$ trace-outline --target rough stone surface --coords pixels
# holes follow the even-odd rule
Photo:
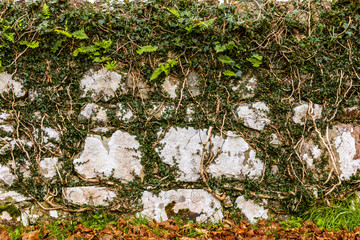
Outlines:
[[[171,128],[160,142],[161,145],[164,145],[162,149],[157,149],[164,162],[172,166],[177,165],[179,169],[179,176],[177,180],[190,182],[199,179],[200,175],[200,168],[201,156],[207,136],[207,130],[196,130],[193,128],[184,129],[186,128]],[[210,140],[213,149],[206,151],[211,151],[218,156],[213,163],[209,166],[208,173],[209,173],[216,177],[224,176],[240,179],[246,177],[255,178],[261,175],[264,167],[263,163],[257,158],[255,152],[244,139],[238,136],[234,133],[230,131],[227,138],[225,139],[215,135]],[[210,143],[208,143],[207,148],[208,148]]]
[[[270,124],[270,119],[268,119],[267,115],[269,111],[269,109],[264,102],[257,102],[256,103],[246,104],[239,104],[239,105],[236,110],[239,120],[241,120],[244,124],[246,126],[253,129],[258,130],[263,130],[266,125]]]
[[[187,129],[183,128],[177,128],[179,129],[172,128],[166,133],[164,137],[160,142],[160,144],[165,144],[162,150],[157,149],[164,162],[172,166],[173,166],[177,163],[180,170],[181,171],[178,180],[181,181],[196,181],[200,176],[200,170],[201,152],[207,136],[206,130],[196,130],[191,127]]]
[[[272,140],[271,139],[270,144],[275,145],[273,146],[277,146],[281,145],[281,141],[280,141],[278,136],[275,134],[271,134]]]
[[[163,91],[169,94],[170,98],[174,98],[173,99],[177,97],[176,90],[177,88],[178,90],[178,84],[179,80],[176,78],[170,75],[166,77],[164,82],[163,85]]]
[[[148,84],[144,81],[143,80],[141,74],[132,72],[130,72],[127,76],[126,83],[126,87],[134,94],[142,99],[147,99],[148,97],[149,92],[153,91],[153,89],[148,86]]]
[[[22,202],[30,199],[21,194],[14,191],[8,191],[0,190],[0,202],[1,204],[10,203],[17,203]]]
[[[189,106],[186,110],[186,115],[189,122],[191,122],[193,119],[195,113],[194,108],[193,106]]]
[[[11,114],[10,114],[6,112],[0,112],[0,123],[3,123],[11,117]]]
[[[88,205],[96,206],[100,205],[105,206],[109,205],[110,202],[113,201],[116,196],[116,192],[103,187],[87,186],[85,187],[73,187],[65,188],[65,192],[66,200],[67,200],[74,204],[81,205],[87,204]]]
[[[228,135],[226,139],[221,139],[217,136],[211,141],[221,142],[221,146],[219,146],[217,151],[222,151],[215,160],[209,167],[208,172],[217,177],[224,175],[228,177],[231,177],[240,179],[245,176],[248,177],[253,178],[261,176],[264,168],[264,164],[256,157],[256,153],[249,145],[244,139],[238,136],[230,131],[226,134]]]
[[[89,103],[85,105],[81,111],[78,117],[79,120],[81,121],[88,120],[94,115],[95,109],[96,109],[98,105],[91,103]]]
[[[252,200],[245,200],[244,196],[239,196],[235,201],[236,205],[237,203],[237,208],[239,208],[242,212],[249,220],[252,223],[256,223],[257,221],[257,219],[267,219],[268,217],[268,210],[257,204]]]
[[[115,93],[118,88],[121,87],[122,92],[125,92],[124,84],[122,84],[122,76],[114,71],[110,71],[104,68],[98,71],[90,70],[88,74],[84,76],[80,83],[81,88],[84,90],[83,98],[89,93],[93,101],[96,101],[100,99],[104,99],[106,101],[115,96]]]
[[[41,160],[39,165],[40,169],[40,173],[46,178],[52,178],[57,175],[56,165],[58,164],[58,158],[43,158],[45,159]]]
[[[5,184],[10,185],[14,182],[16,178],[15,177],[11,172],[9,167],[0,165],[0,180],[5,183]]]
[[[94,121],[98,123],[107,123],[108,121],[108,115],[107,117],[106,109],[102,107],[99,107],[96,112],[96,115],[91,119]]]
[[[81,121],[90,120],[90,119],[96,122],[97,123],[104,123],[108,122],[108,117],[106,111],[106,109],[96,104],[92,103],[87,103],[80,113],[78,117],[79,120]]]
[[[0,93],[7,93],[12,89],[14,93],[15,97],[22,97],[27,93],[25,92],[27,91],[23,90],[23,86],[21,82],[13,80],[11,74],[8,74],[4,72],[0,73]]]
[[[201,91],[199,85],[200,85],[199,81],[199,77],[197,73],[193,71],[192,72],[191,71],[187,77],[187,80],[190,94],[195,97],[201,94]]]
[[[53,139],[58,142],[59,140],[60,142],[60,134],[54,129],[50,127],[43,127],[42,129],[45,134],[44,135],[42,138],[44,142],[45,143],[46,143],[51,139]]]
[[[330,134],[330,139],[331,137],[334,147],[334,151],[336,155],[339,166],[340,174],[341,179],[347,180],[353,175],[360,169],[360,140],[359,142],[360,134],[360,126],[354,126],[350,124],[341,124],[334,126]]]
[[[257,87],[257,79],[254,77],[250,76],[246,76],[239,81],[232,80],[232,89],[233,91],[238,93],[242,99],[245,99],[250,98],[255,96],[255,94],[254,92]]]
[[[49,213],[50,217],[54,218],[58,218],[59,216],[57,211],[55,210],[50,210]]]
[[[14,132],[14,127],[11,125],[6,125],[8,124],[4,125],[0,125],[0,130],[4,131],[5,132],[10,133]]]
[[[13,219],[9,213],[5,211],[3,211],[0,216],[0,218],[1,220],[12,221]]]
[[[200,189],[180,189],[176,190],[163,191],[157,196],[150,192],[145,191],[141,199],[143,204],[143,210],[140,215],[142,215],[155,220],[159,222],[169,220],[167,219],[172,219],[177,216],[181,218],[186,218],[198,221],[198,222],[213,221],[219,221],[223,218],[222,209],[220,202],[210,194],[204,190]]]
[[[304,103],[302,104],[297,106],[293,109],[294,113],[293,120],[294,122],[300,124],[300,125],[304,125],[306,119],[312,121],[311,115],[310,117],[308,114],[309,105],[308,103]],[[313,115],[314,119],[320,119],[322,115],[321,112],[322,112],[322,108],[320,105],[316,104],[314,104],[313,109]]]
[[[91,128],[91,133],[98,134],[100,134],[105,133],[111,130],[112,129],[114,128],[111,127],[96,127],[92,129]]]
[[[85,141],[85,147],[79,158],[74,160],[75,168],[78,173],[83,175],[87,178],[104,177],[110,177],[113,173],[113,177],[120,179],[125,182],[131,181],[133,178],[133,173],[139,176],[142,170],[142,166],[140,163],[140,153],[136,151],[139,147],[139,143],[136,141],[135,137],[125,132],[118,130],[112,135],[110,139],[104,139],[102,140],[100,136],[88,136]]]
[[[302,159],[306,162],[309,167],[313,167],[314,160],[315,160],[319,159],[322,153],[321,147],[320,149],[318,145],[316,145],[311,139],[309,140],[303,141],[300,146],[300,155]]]
[[[116,116],[120,118],[118,119],[124,121],[129,121],[133,116],[133,114],[131,110],[126,108],[124,104],[120,103],[116,105],[118,106],[117,107]]]

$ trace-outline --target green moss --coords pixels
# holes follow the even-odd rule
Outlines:
[[[0,206],[0,214],[5,211],[9,213],[11,217],[16,218],[14,217],[18,217],[22,214],[21,213],[15,206],[11,204],[7,204],[7,205]]]

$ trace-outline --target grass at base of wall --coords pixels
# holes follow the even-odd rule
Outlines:
[[[354,197],[351,197],[344,201],[329,205],[324,202],[322,205],[316,205],[311,208],[302,215],[306,219],[313,221],[321,228],[337,231],[346,228],[351,231],[356,227],[360,225],[360,200],[358,196]]]
[[[317,209],[312,209],[314,213],[303,219],[299,217],[292,216],[289,221],[260,220],[255,224],[252,225],[244,221],[235,221],[232,219],[225,219],[221,222],[215,223],[196,223],[193,221],[185,221],[179,218],[174,219],[161,222],[151,221],[145,217],[140,215],[124,218],[120,218],[112,214],[108,214],[99,212],[80,218],[76,221],[72,220],[59,220],[51,222],[46,222],[30,226],[26,228],[20,227],[12,229],[1,226],[8,231],[7,236],[14,240],[23,239],[55,239],[59,240],[70,239],[134,239],[142,238],[163,239],[205,239],[209,238],[218,239],[254,238],[269,239],[294,239],[318,237],[328,237],[325,239],[341,239],[345,236],[355,239],[358,233],[356,226],[359,226],[358,215],[360,208],[359,203],[349,199],[347,204],[336,205],[328,208],[320,207]],[[342,214],[349,219],[341,218]],[[4,236],[3,229],[0,236]],[[314,221],[310,221],[304,219],[313,219]]]

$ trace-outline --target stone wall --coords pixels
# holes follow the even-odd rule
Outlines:
[[[310,185],[302,172],[306,172],[323,184],[330,181],[341,184],[356,175],[360,166],[359,139],[360,127],[354,122],[343,122],[331,119],[331,124],[320,130],[315,123],[329,115],[324,112],[324,105],[302,100],[293,95],[283,100],[289,107],[287,111],[280,113],[287,119],[288,125],[277,127],[277,116],[273,114],[273,106],[259,97],[260,80],[257,72],[246,68],[242,77],[232,77],[227,85],[228,95],[217,95],[218,100],[207,104],[205,95],[206,81],[199,70],[189,70],[181,77],[171,73],[159,85],[152,85],[138,79],[136,72],[107,69],[100,65],[94,65],[67,87],[51,84],[46,88],[30,87],[18,72],[0,72],[0,92],[3,100],[9,103],[0,112],[0,155],[5,156],[0,165],[0,202],[3,207],[0,218],[6,221],[21,221],[24,225],[48,218],[56,219],[98,208],[103,208],[112,211],[125,211],[141,214],[159,221],[177,217],[203,221],[217,221],[237,211],[254,223],[256,219],[276,216],[276,207],[283,199],[300,197],[294,190],[269,192],[261,183],[272,176],[276,176],[285,171],[291,182],[296,182],[307,189],[311,189],[310,196],[316,199],[322,189],[320,185]],[[269,163],[269,155],[273,151],[281,151],[290,146],[292,153],[282,152],[289,157],[287,166],[282,166],[274,160]],[[61,90],[67,98],[57,103],[57,108],[51,113],[44,109],[52,97],[41,98],[49,91],[55,97]],[[292,128],[304,129],[310,124],[314,124],[310,132],[301,136],[289,134]],[[79,139],[69,139],[70,125],[80,129]],[[342,109],[349,117],[357,113],[358,105]],[[262,187],[263,191],[254,190],[244,184],[248,182]],[[267,141],[270,152],[256,144],[257,141]],[[224,113],[220,104],[230,103],[231,112]],[[78,152],[64,153],[67,145],[75,146]],[[26,115],[27,107],[31,114],[29,122],[21,116]],[[36,186],[36,192],[26,187],[30,183]],[[295,161],[303,167],[299,170],[294,168]],[[333,191],[332,186],[326,189],[329,194]],[[232,101],[233,96],[240,101]],[[35,197],[39,193],[43,198]],[[14,207],[19,211],[10,211]],[[68,125],[61,125],[66,120]]]

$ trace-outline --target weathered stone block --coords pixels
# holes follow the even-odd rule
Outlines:
[[[263,130],[265,126],[270,124],[270,120],[267,116],[267,113],[268,115],[270,109],[267,107],[265,103],[261,102],[255,102],[257,103],[245,104],[247,103],[241,104],[240,103],[236,110],[239,120],[241,120],[244,124],[246,126],[253,129],[258,130]]]
[[[223,175],[240,179],[244,177],[256,178],[260,176],[264,167],[263,163],[256,157],[256,153],[244,139],[232,132],[228,132],[228,137],[225,139],[215,135],[211,137],[210,141],[205,148],[208,152],[212,151],[213,155],[217,156],[214,161],[209,167],[208,172],[217,178]],[[196,130],[193,128],[183,129],[185,128],[171,128],[159,143],[164,146],[157,149],[164,162],[172,166],[177,165],[179,169],[179,176],[177,180],[190,182],[198,180],[200,176],[200,171],[201,157],[207,136],[207,130]],[[210,142],[212,147],[209,150]]]
[[[257,220],[258,219],[267,219],[268,217],[268,210],[257,204],[252,200],[245,200],[244,196],[239,196],[235,201],[236,205],[237,203],[237,208],[239,208],[242,212],[249,220],[251,223],[255,223]]]
[[[159,222],[178,217],[182,219],[195,220],[199,222],[216,221],[220,221],[223,217],[221,204],[216,198],[204,190],[200,189],[179,189],[177,190],[163,191],[157,196],[150,192],[145,191],[141,199],[143,204],[143,210],[140,214],[149,218],[154,219]]]
[[[85,141],[85,147],[79,158],[74,160],[75,170],[80,174],[84,175],[85,178],[90,178],[101,177],[106,178],[112,176],[120,179],[124,182],[128,182],[132,180],[135,175],[140,175],[143,167],[140,163],[140,153],[136,150],[139,148],[139,144],[135,137],[125,132],[120,131],[116,131],[111,137],[110,139],[102,138],[96,135],[87,137]]]
[[[0,73],[0,93],[7,93],[11,90],[13,90],[15,97],[23,97],[26,93],[26,92],[23,88],[23,86],[21,82],[20,81],[16,81],[12,79],[12,75],[4,72]]]
[[[65,188],[65,192],[66,200],[67,200],[74,204],[81,205],[87,204],[88,205],[96,206],[100,205],[105,206],[109,205],[109,203],[115,199],[116,195],[115,191],[110,190],[104,187],[87,186],[85,187],[73,187]]]
[[[260,159],[256,158],[256,153],[243,138],[238,136],[234,133],[229,131],[227,134],[228,135],[226,139],[220,139],[220,137],[214,137],[218,138],[217,142],[221,141],[221,145],[217,147],[215,151],[219,151],[220,153],[213,163],[209,167],[208,172],[216,177],[220,177],[223,175],[230,177],[241,179],[241,178],[246,177],[253,178],[261,176],[264,168],[264,164]]]
[[[125,83],[122,82],[122,76],[114,71],[110,71],[105,68],[103,68],[98,71],[90,70],[88,74],[84,76],[84,78],[80,82],[80,86],[84,91],[83,98],[89,93],[93,101],[96,101],[102,98],[106,101],[115,96],[115,93],[120,86],[121,88],[121,92],[124,93],[126,92]]]
[[[311,121],[312,121],[311,115],[310,117],[308,113],[309,108],[309,104],[308,103],[304,103],[302,104],[297,106],[293,109],[294,113],[293,120],[294,122],[299,124],[303,126],[306,120]],[[316,121],[316,119],[320,119],[322,115],[322,108],[320,105],[316,104],[314,104],[313,109],[313,117]]]
[[[177,164],[181,172],[178,179],[180,181],[196,181],[200,176],[200,165],[202,148],[205,143],[206,137],[206,130],[197,130],[191,127],[187,129],[183,128],[177,128],[179,129],[172,128],[166,133],[164,138],[159,143],[164,145],[163,150],[157,149],[164,162],[172,166]]]

